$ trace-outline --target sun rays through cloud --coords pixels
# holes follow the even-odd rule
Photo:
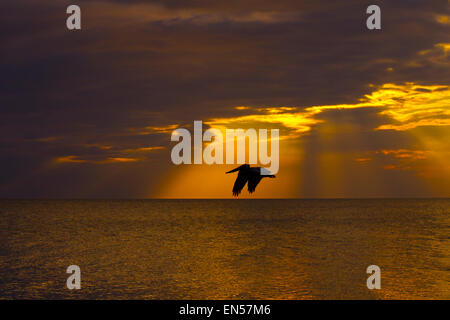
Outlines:
[[[340,196],[355,192],[352,186],[357,178],[355,172],[363,172],[365,177],[371,181],[373,196],[383,194],[387,183],[377,178],[379,171],[393,171],[408,175],[414,180],[429,179],[436,180],[436,172],[444,173],[445,178],[450,178],[447,161],[450,150],[449,146],[442,143],[442,138],[434,138],[425,132],[439,128],[450,134],[450,109],[449,105],[450,91],[447,85],[422,85],[414,83],[395,84],[389,83],[374,87],[372,92],[359,99],[356,103],[302,107],[298,106],[263,107],[253,106],[239,106],[233,107],[237,112],[246,114],[229,117],[208,119],[205,123],[208,127],[219,129],[224,134],[227,128],[280,128],[280,173],[283,169],[296,174],[285,175],[283,184],[290,186],[284,189],[275,182],[266,189],[270,195],[291,197],[299,194],[288,192],[294,190],[304,190],[302,196],[311,195],[315,197]],[[397,132],[408,135],[414,143],[415,149],[400,147],[396,149],[387,149],[380,146],[366,146],[367,150],[363,153],[351,150],[353,145],[357,149],[364,145],[367,134],[383,136],[384,132],[391,135]],[[336,112],[344,119],[354,112],[365,112],[371,111],[372,127],[362,127],[350,117],[348,122],[336,122]],[[176,179],[177,188],[173,184],[159,195],[165,197],[173,197],[177,194],[176,190],[186,188],[188,183],[192,185],[192,180]],[[314,176],[317,191],[311,192],[302,182],[305,169],[308,175]],[[220,197],[221,191],[208,187],[199,189],[203,197]],[[204,165],[188,167],[183,171],[198,174],[211,171]],[[342,144],[344,139],[347,150],[335,150],[330,146]],[[204,186],[206,179],[199,179]]]

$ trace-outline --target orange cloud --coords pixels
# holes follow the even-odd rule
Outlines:
[[[157,150],[165,149],[166,148],[161,146],[157,146],[155,147],[144,147],[133,149],[127,149],[123,151],[126,153],[132,153],[145,152],[149,152]]]
[[[56,158],[55,161],[57,163],[84,163],[88,161],[81,159],[80,160],[77,156],[73,155],[68,155],[70,156],[65,156]]]
[[[416,159],[416,160],[423,159],[427,159],[426,154],[430,152],[431,151],[414,150],[400,149],[398,150],[381,150],[381,153],[385,155],[392,155],[396,158],[401,158]]]
[[[135,158],[113,157],[109,157],[105,159],[95,160],[87,159],[83,159],[77,156],[73,155],[68,155],[70,156],[65,156],[56,158],[54,161],[59,164],[66,163],[85,163],[98,164],[119,163],[125,163],[141,161],[143,159]]]

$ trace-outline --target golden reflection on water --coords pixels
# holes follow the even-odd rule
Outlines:
[[[1,279],[0,298],[183,299],[382,299],[449,298],[449,216],[450,200],[198,200],[63,201],[0,201],[1,228],[0,267]],[[66,267],[73,264],[80,265],[82,276],[82,290],[72,291],[65,289]],[[373,263],[381,267],[382,290],[367,290],[365,269]]]

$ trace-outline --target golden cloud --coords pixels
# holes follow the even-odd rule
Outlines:
[[[136,133],[139,135],[145,135],[157,133],[170,133],[178,127],[177,125],[173,124],[174,125],[158,126],[148,126],[143,129],[138,129]],[[134,129],[131,131],[136,131],[136,129]]]
[[[436,22],[440,23],[441,24],[449,25],[450,23],[450,16],[448,15],[437,15],[435,18]]]
[[[444,85],[424,86],[417,85],[413,83],[407,83],[403,85],[388,84],[383,85],[382,89],[367,97],[371,101],[382,106],[383,110],[379,114],[389,116],[395,122],[379,126],[376,130],[392,130],[403,131],[412,129],[422,126],[445,126],[450,125],[450,91],[449,87]]]
[[[379,126],[374,130],[395,130],[400,131],[409,130],[421,126],[445,126],[450,125],[450,88],[445,85],[419,85],[414,83],[396,84],[387,83],[382,85],[375,91],[361,98],[359,103],[350,104],[328,105],[306,107],[302,109],[298,107],[270,107],[266,108],[245,106],[245,109],[241,107],[234,107],[238,110],[252,110],[255,114],[223,118],[213,118],[204,122],[210,126],[220,129],[227,127],[255,127],[259,124],[266,124],[279,125],[289,130],[285,137],[296,137],[311,130],[313,126],[324,121],[315,116],[329,110],[339,110],[363,108],[378,108],[380,115],[390,118],[392,122]]]

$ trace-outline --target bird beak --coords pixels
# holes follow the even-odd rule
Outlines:
[[[226,173],[226,174],[235,172],[239,170],[241,168],[239,167],[237,168],[236,168],[227,172]]]

